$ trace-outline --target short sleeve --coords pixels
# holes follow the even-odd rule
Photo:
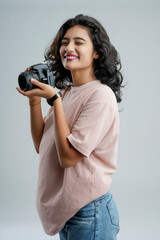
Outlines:
[[[73,126],[72,130],[71,128],[71,133],[68,137],[69,142],[71,143],[74,148],[75,148],[85,156],[88,157],[91,153],[98,145],[110,129],[115,117],[115,109],[113,105],[112,106],[112,101],[107,102],[101,101],[89,101],[83,108],[77,120]]]

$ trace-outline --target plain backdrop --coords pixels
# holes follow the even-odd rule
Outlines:
[[[107,31],[113,44],[120,54],[123,68],[124,82],[126,86],[123,90],[123,102],[119,105],[120,113],[120,130],[118,164],[118,169],[114,175],[111,189],[119,209],[121,229],[117,240],[159,240],[160,218],[160,179],[159,175],[160,167],[160,93],[160,60],[160,1],[152,0],[83,0],[79,1],[65,0],[0,0],[0,107],[1,113],[0,122],[0,240],[7,240],[36,240],[59,239],[58,235],[54,236],[49,236],[44,233],[35,206],[35,201],[38,167],[38,156],[35,152],[31,139],[29,123],[29,111],[28,100],[17,93],[16,89],[18,76],[27,66],[44,61],[43,55],[46,48],[52,41],[60,26],[69,18],[81,13],[95,17],[103,24]],[[49,106],[43,99],[43,115],[48,111]]]

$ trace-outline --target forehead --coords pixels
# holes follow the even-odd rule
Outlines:
[[[68,29],[65,34],[64,37],[70,38],[79,37],[83,37],[83,38],[85,37],[86,39],[90,39],[89,33],[89,29],[87,27],[79,25],[75,25],[77,26],[74,26]]]

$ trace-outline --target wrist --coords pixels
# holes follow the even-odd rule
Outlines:
[[[41,97],[37,97],[36,95],[36,97],[34,96],[27,99],[29,99],[29,105],[32,104],[30,105],[35,104],[36,104],[36,103],[41,101]]]
[[[34,103],[29,101],[29,106],[31,107],[39,105],[41,103],[41,99],[40,101],[34,102]]]
[[[53,102],[57,99],[61,97],[63,95],[59,92],[55,94],[54,93],[53,97],[52,97],[49,99],[47,99],[47,103],[51,106],[53,106]]]

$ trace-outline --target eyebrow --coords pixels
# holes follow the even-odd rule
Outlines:
[[[81,40],[86,41],[86,40],[80,37],[76,37],[72,39],[77,40]],[[69,38],[65,37],[63,37],[62,40],[69,40]]]

